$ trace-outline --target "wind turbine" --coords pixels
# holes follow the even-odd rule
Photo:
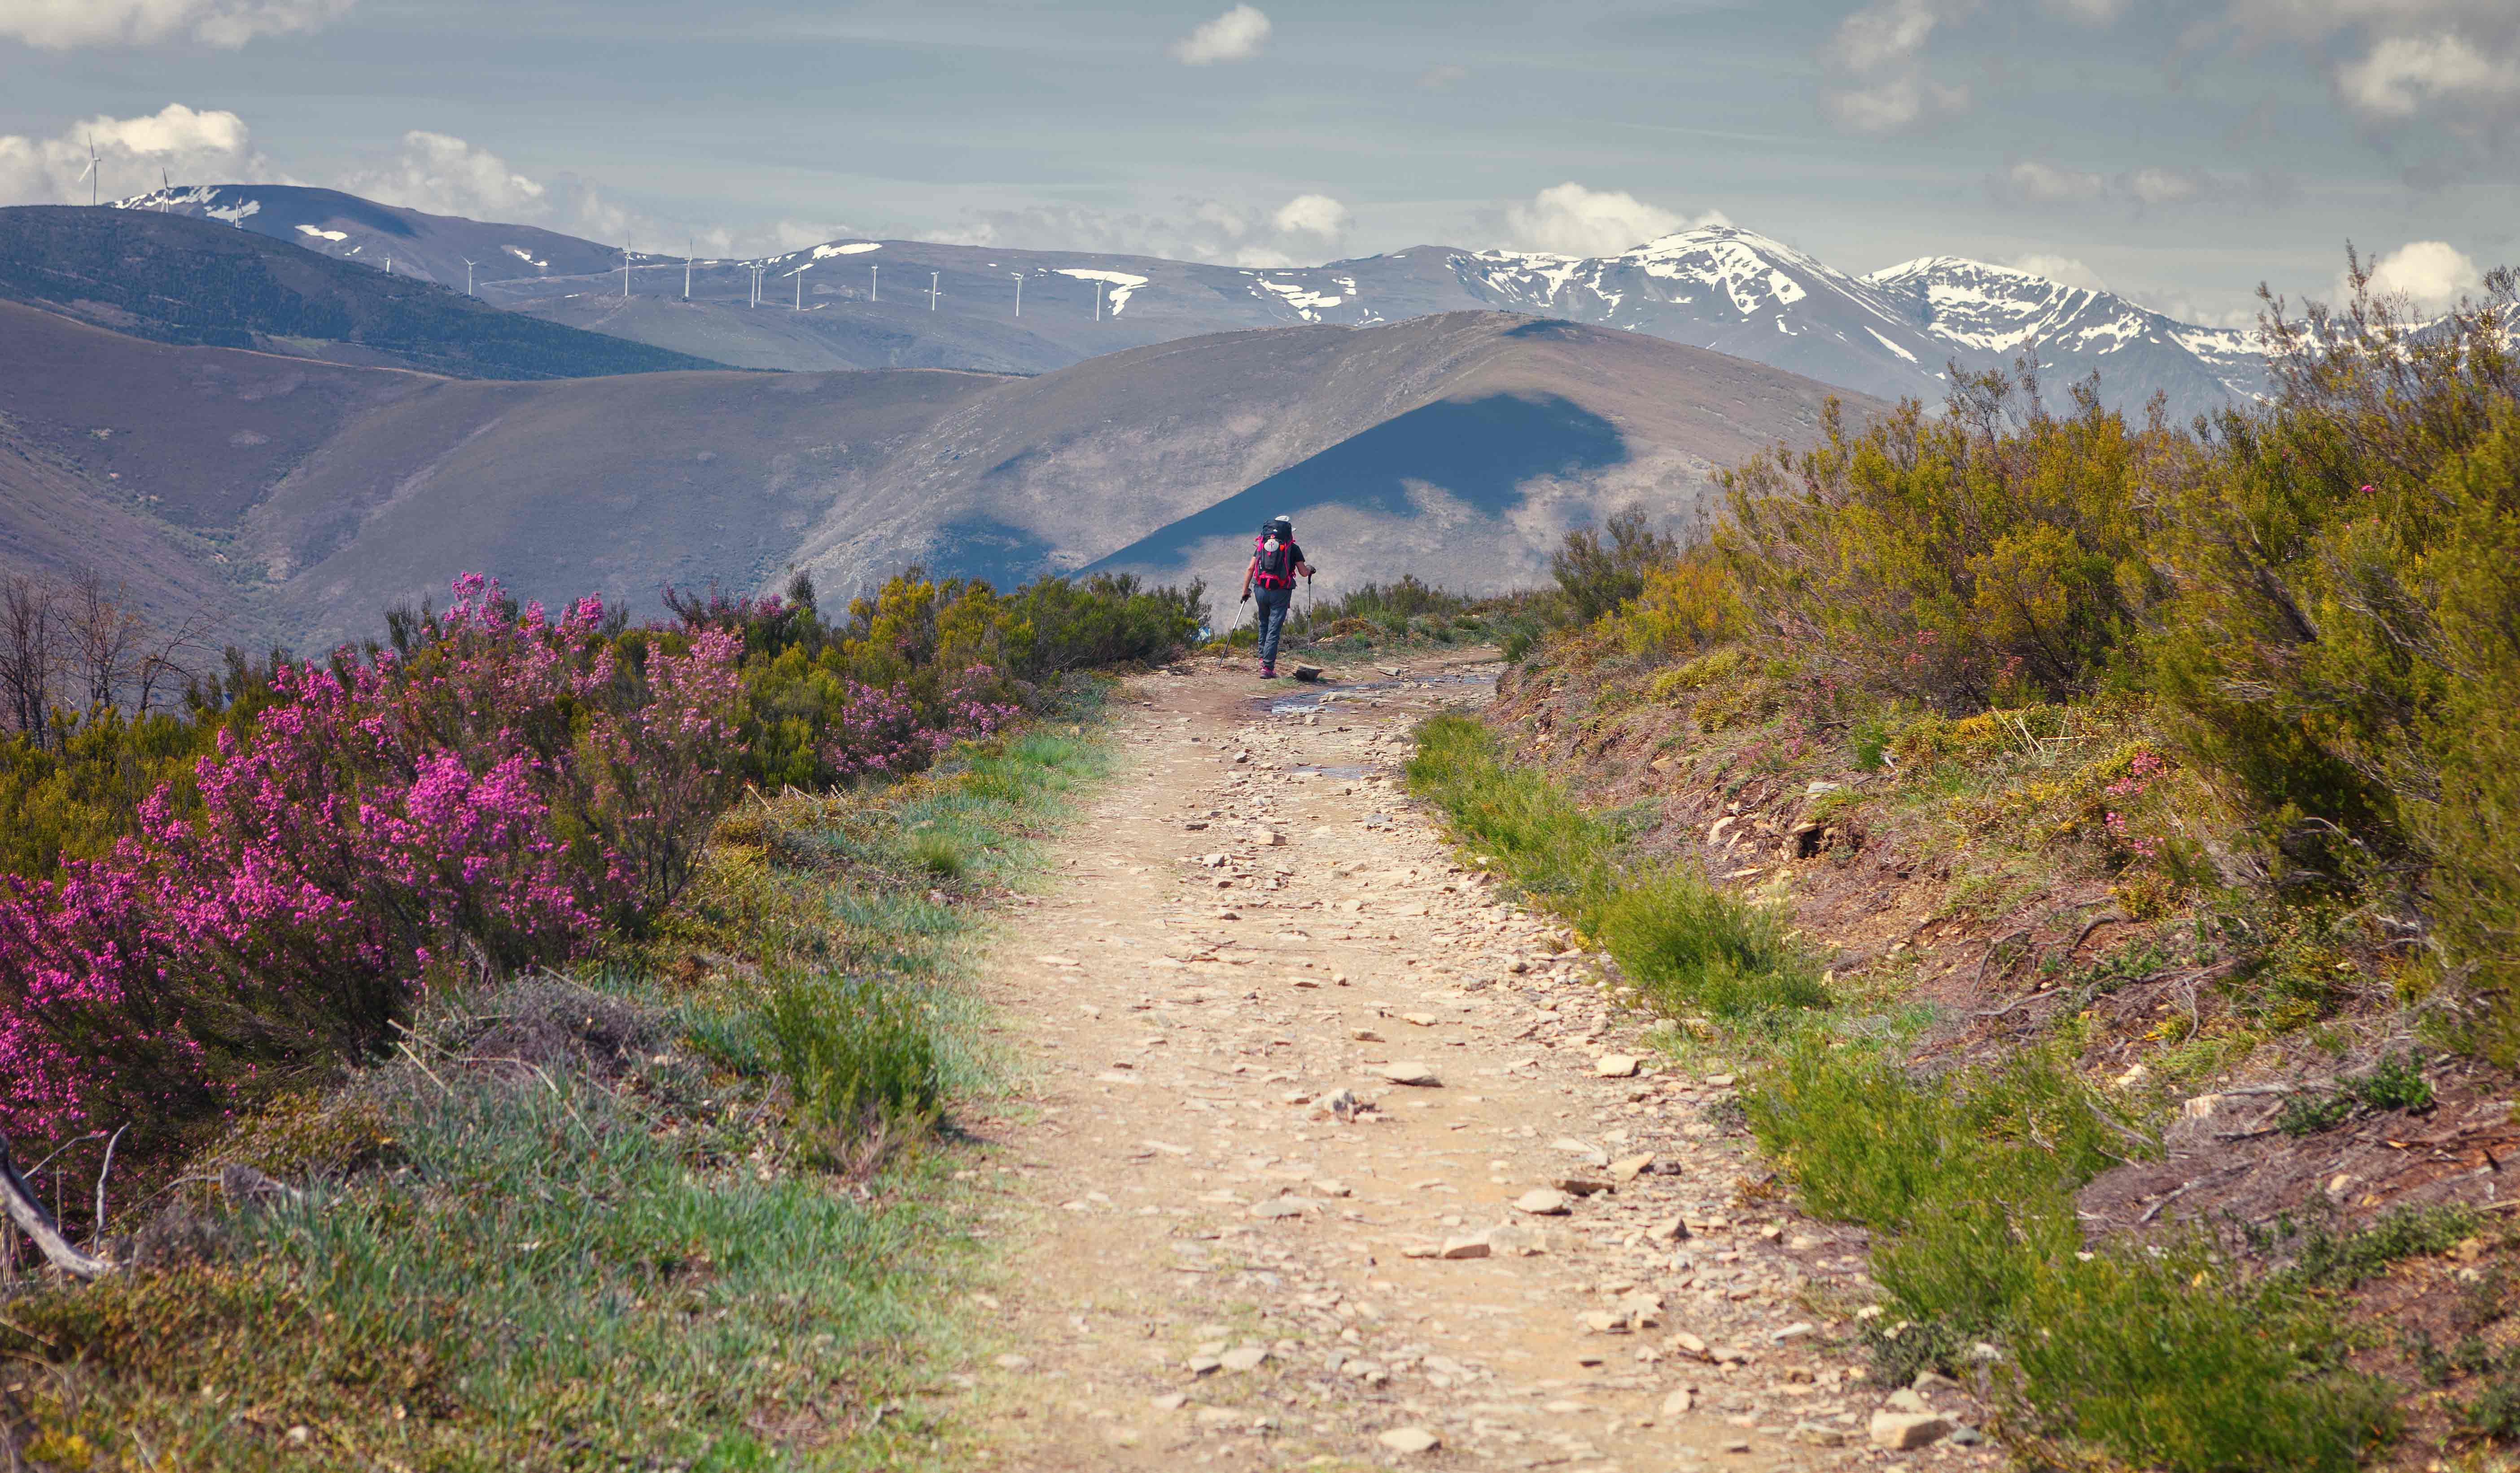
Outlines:
[[[622,253],[623,289],[622,293],[623,300],[627,300],[630,295],[631,250],[629,244],[625,242]]]
[[[696,237],[687,242],[686,276],[683,298],[687,302],[691,298],[693,258],[691,253],[696,248]]]
[[[810,268],[811,262],[809,261],[788,274],[795,283],[794,292],[794,303],[791,310],[801,311],[801,277],[804,270]]]
[[[101,185],[101,167],[100,161],[93,144],[92,134],[87,137],[87,141],[91,156],[89,164],[79,177],[80,180],[91,182],[91,205],[93,208],[98,203],[99,189]]]
[[[1019,319],[1021,312],[1021,290],[1023,282],[1023,273],[1019,272],[1011,273],[1015,283],[1015,298],[1014,316]]]
[[[467,283],[466,292],[468,296],[474,294],[473,279],[473,273],[476,262],[469,258],[465,258],[464,263],[467,267]]]
[[[1102,317],[1102,303],[1105,284],[1099,282],[1096,285],[1097,296],[1095,321],[1100,322]]]
[[[871,287],[870,301],[879,300],[879,265],[871,263]]]
[[[937,301],[939,273],[931,271],[930,307],[931,313],[936,310]]]

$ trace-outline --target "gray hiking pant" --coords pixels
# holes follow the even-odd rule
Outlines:
[[[1259,659],[1264,666],[1274,666],[1284,622],[1291,607],[1293,590],[1257,587],[1254,591]]]

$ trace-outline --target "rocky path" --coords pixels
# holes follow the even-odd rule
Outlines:
[[[1657,1469],[1974,1466],[1990,1459],[1965,1425],[1912,1451],[1873,1445],[1932,1435],[1963,1405],[1868,1384],[1845,1343],[1860,1244],[1742,1200],[1742,1142],[1721,1127],[1730,1079],[1689,1079],[1636,1058],[1642,1018],[1605,1007],[1587,957],[1462,864],[1399,788],[1412,723],[1434,708],[1483,702],[1497,667],[1424,660],[1394,679],[1368,667],[1330,686],[1261,685],[1247,672],[1211,665],[1139,681],[1119,729],[1120,772],[1058,850],[1058,883],[1015,909],[986,983],[1005,1029],[1032,1066],[1025,1123],[991,1126],[979,1172],[1014,1252],[991,1310],[1009,1348],[969,1377],[990,1426],[987,1465],[1030,1469],[1358,1467]]]

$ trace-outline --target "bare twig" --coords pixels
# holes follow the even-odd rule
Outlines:
[[[2172,1202],[2198,1186],[2228,1177],[2246,1168],[2233,1168],[2195,1178],[2167,1194],[2137,1219],[2138,1225],[2152,1221]]]
[[[455,1092],[427,1064],[411,1046],[407,1039],[397,1039],[396,1048],[401,1052],[448,1096]]]
[[[2065,995],[2061,990],[2050,989],[2027,994],[1996,1009],[1978,1011],[1975,1016],[1982,1018],[1991,1018],[2004,1015],[2030,1002]]]
[[[2112,912],[2095,918],[2089,922],[2066,948],[2062,954],[2069,958],[2073,955],[2094,931],[2107,924],[2127,921],[2131,919],[2120,912]]]
[[[110,1261],[84,1253],[62,1235],[52,1215],[47,1213],[13,1161],[5,1135],[0,1137],[0,1206],[5,1206],[9,1218],[31,1239],[53,1265],[75,1277],[93,1279],[116,1266]]]
[[[95,1191],[95,1206],[92,1241],[102,1242],[107,1217],[106,1186],[111,1171],[115,1149],[121,1136],[129,1128],[127,1123],[115,1130],[108,1141]]]

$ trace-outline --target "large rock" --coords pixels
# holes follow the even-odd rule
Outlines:
[[[1902,1412],[1885,1409],[1873,1412],[1869,1424],[1869,1436],[1874,1447],[1893,1451],[1911,1450],[1928,1446],[1949,1434],[1952,1426],[1944,1417],[1930,1413]]]

